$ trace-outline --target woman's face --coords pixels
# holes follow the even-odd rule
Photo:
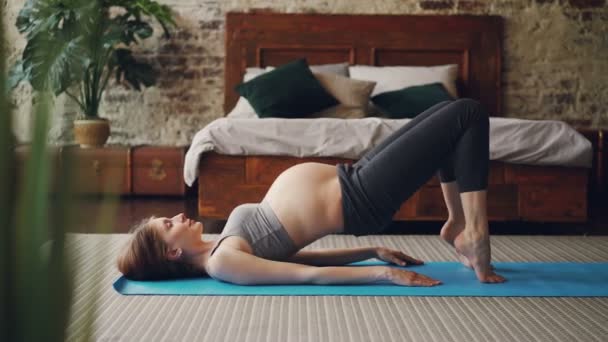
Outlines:
[[[181,213],[171,218],[166,217],[154,218],[150,222],[160,233],[163,239],[170,249],[181,248],[186,255],[190,249],[202,240],[201,235],[203,231],[203,227],[202,223],[188,218],[182,213]]]

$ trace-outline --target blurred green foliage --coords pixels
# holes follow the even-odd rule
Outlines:
[[[0,341],[64,341],[67,336],[67,329],[74,297],[74,256],[67,243],[67,232],[74,230],[74,213],[78,212],[78,197],[74,194],[72,181],[73,176],[72,157],[69,152],[61,153],[61,166],[58,172],[53,172],[47,139],[50,111],[53,107],[53,94],[58,93],[54,77],[72,77],[61,73],[54,74],[53,68],[57,66],[56,54],[57,42],[47,38],[36,38],[36,44],[29,46],[28,54],[38,57],[45,56],[39,63],[45,67],[29,76],[42,81],[35,89],[32,117],[33,131],[23,170],[18,168],[8,95],[7,51],[3,28],[5,6],[0,6],[0,270]],[[84,330],[76,337],[86,341],[91,337],[96,302],[103,272],[96,272],[93,288],[86,290]],[[95,232],[108,233],[113,225],[119,198],[107,194],[102,201]],[[84,27],[92,24],[98,16],[91,12],[89,18],[81,12],[77,14],[66,12],[55,12],[55,16],[65,16],[68,20],[77,19]],[[20,24],[31,32],[53,29],[43,25],[38,27],[20,17]],[[27,1],[25,8],[35,9],[37,1]],[[137,2],[146,3],[151,1],[117,1],[101,1],[107,3]],[[81,0],[66,0],[61,3],[84,4]],[[62,1],[40,1],[40,3],[59,3]],[[118,184],[106,184],[108,188]],[[43,6],[37,10],[47,10]]]

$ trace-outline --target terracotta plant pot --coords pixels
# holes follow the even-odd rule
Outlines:
[[[107,119],[99,118],[94,119],[74,120],[74,134],[76,142],[83,148],[101,147],[101,146],[105,145],[110,133],[109,122]]]

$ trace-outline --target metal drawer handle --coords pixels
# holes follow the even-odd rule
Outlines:
[[[100,175],[101,173],[101,162],[98,160],[94,160],[92,164],[94,171],[96,175]]]
[[[153,159],[151,163],[152,163],[152,167],[148,173],[149,178],[153,179],[154,180],[160,181],[166,178],[168,176],[167,175],[163,167],[164,166],[162,161],[158,159]]]

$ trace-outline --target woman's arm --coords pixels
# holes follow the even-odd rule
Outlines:
[[[422,261],[409,256],[402,252],[397,250],[393,250],[385,247],[363,247],[359,248],[333,249],[311,250],[302,250],[287,259],[287,261],[297,263],[318,266],[334,266],[343,265],[372,258],[376,258],[383,261],[397,265],[403,266],[408,265],[419,265],[423,263]]]
[[[317,266],[335,266],[344,265],[355,262],[377,257],[377,247],[360,247],[358,248],[329,249],[311,250],[301,250],[286,260],[289,262]]]
[[[242,285],[269,284],[351,284],[374,283],[390,283],[391,268],[386,266],[368,266],[318,267],[294,263],[268,260],[238,250],[226,249],[217,251],[208,264],[208,273],[212,278]]]

